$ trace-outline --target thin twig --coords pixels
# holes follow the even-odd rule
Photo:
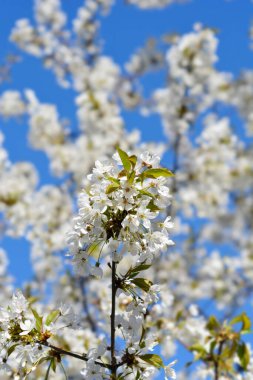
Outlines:
[[[217,358],[214,363],[215,379],[215,380],[219,380],[219,358],[222,352],[222,348],[223,348],[224,341],[221,341],[218,348]]]
[[[81,355],[79,354],[74,353],[55,346],[45,341],[37,341],[36,343],[47,347],[50,348],[60,354],[70,356],[83,361],[87,361],[89,360],[86,354]],[[111,365],[102,363],[102,362],[95,361],[95,364],[99,365],[102,367],[106,368],[111,369]]]
[[[116,262],[112,260],[112,268],[111,266],[112,272],[112,277],[111,275],[112,282],[111,303],[112,303],[111,308],[111,317],[110,315],[111,321],[111,368],[112,380],[116,380],[117,364],[115,354],[115,309],[116,293],[117,289],[116,284]]]

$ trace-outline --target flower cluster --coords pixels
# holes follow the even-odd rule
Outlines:
[[[0,100],[0,114],[4,116],[5,117],[13,116],[17,116],[17,117],[22,115],[25,113],[26,109],[25,103],[21,97],[19,92],[18,91],[14,91],[8,90],[10,91],[6,91],[1,95]]]
[[[234,187],[234,183],[238,175],[238,170],[237,157],[240,146],[236,135],[234,134],[227,118],[219,120],[213,115],[208,115],[210,116],[203,121],[204,127],[196,142],[198,144],[192,153],[191,158],[195,163],[195,168],[191,171],[189,167],[189,161],[185,161],[183,168],[184,173],[191,178],[190,187],[186,192],[185,188],[180,190],[180,198],[185,204],[185,212],[190,213],[192,208],[195,206],[199,215],[203,217],[217,214],[218,212],[227,207],[229,200],[228,190],[232,191]],[[182,178],[188,182],[184,176],[182,172]],[[187,183],[185,186],[188,187]]]
[[[69,233],[68,242],[78,274],[84,275],[88,272],[95,275],[102,275],[99,258],[95,267],[90,267],[89,257],[97,246],[113,242],[116,249],[123,243],[126,250],[132,254],[139,256],[138,262],[151,263],[159,251],[163,250],[173,243],[168,236],[168,230],[173,226],[169,217],[159,218],[170,204],[171,196],[168,185],[168,177],[173,176],[169,170],[159,167],[159,157],[148,153],[141,154],[139,159],[134,155],[129,155],[118,148],[118,153],[114,155],[112,162],[101,163],[97,161],[92,173],[88,178],[87,190],[83,190],[79,196],[79,214],[74,220],[73,230]],[[121,259],[117,257],[117,262]]]
[[[163,8],[174,3],[181,3],[185,1],[186,0],[128,0],[129,3],[137,6],[142,9]]]
[[[61,334],[64,328],[76,328],[78,321],[72,310],[65,305],[60,306],[59,309],[53,310],[45,317],[40,316],[38,312],[32,306],[19,290],[13,296],[10,304],[5,308],[0,308],[0,337],[1,359],[0,368],[11,374],[17,373],[23,377],[35,369],[37,365],[49,359],[50,355],[50,340],[54,339],[57,333]],[[18,366],[16,369],[10,367],[9,362],[13,364],[13,356]]]

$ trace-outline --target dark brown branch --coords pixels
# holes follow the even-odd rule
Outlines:
[[[111,317],[110,315],[111,323],[111,368],[112,380],[116,380],[117,364],[115,356],[115,309],[116,293],[117,289],[116,284],[116,262],[112,261],[112,268],[111,266],[112,273],[111,277],[112,281],[111,304],[112,302],[111,309]]]
[[[74,353],[55,346],[45,341],[37,341],[36,343],[47,347],[50,348],[60,354],[70,356],[83,361],[88,361],[88,358],[86,354],[81,355],[79,354]],[[102,363],[102,362],[95,361],[95,364],[99,365],[102,367],[106,368],[111,369],[111,365]]]

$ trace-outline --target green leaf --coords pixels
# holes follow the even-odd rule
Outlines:
[[[48,326],[49,325],[57,319],[60,314],[60,311],[58,310],[53,310],[47,317],[45,323]]]
[[[151,211],[155,212],[156,211],[160,211],[160,208],[154,204],[153,199],[152,202],[151,200],[147,206],[147,208]]]
[[[127,176],[128,172],[124,169],[122,170],[118,173],[118,178],[121,178]]]
[[[39,297],[31,296],[29,297],[28,297],[27,301],[28,301],[30,306],[34,303],[38,301],[40,298]]]
[[[111,184],[107,186],[106,190],[106,194],[110,194],[117,190],[120,186],[119,184]]]
[[[113,183],[117,185],[118,184],[119,186],[120,182],[117,178],[116,178],[109,176],[106,177],[106,178]]]
[[[43,380],[49,380],[49,375],[52,364],[52,358],[51,360],[48,367],[45,377],[45,379]]]
[[[170,177],[175,175],[169,170],[165,168],[155,168],[153,169],[148,169],[142,173],[144,177],[149,178],[169,177]]]
[[[242,331],[247,331],[251,329],[251,321],[247,315],[245,314],[247,313],[243,313],[243,322]]]
[[[139,193],[145,195],[146,195],[152,198],[155,198],[155,195],[148,191],[144,189],[140,190],[139,189]]]
[[[55,373],[56,371],[56,365],[57,367],[56,359],[54,356],[51,361],[52,361],[52,368]]]
[[[140,264],[129,271],[129,275],[126,277],[131,278],[132,278],[136,277],[139,273],[148,269],[152,266],[150,265],[144,264]]]
[[[223,361],[229,359],[233,359],[235,353],[238,349],[238,343],[237,341],[233,341],[231,345],[226,346],[223,350],[220,356],[220,357]]]
[[[32,312],[35,318],[36,324],[35,323],[36,329],[39,332],[41,332],[42,328],[42,325],[43,317],[39,316],[39,315],[35,309],[31,309]]]
[[[127,372],[120,372],[117,376],[115,380],[125,380],[131,373],[132,375],[132,371],[128,371],[130,372],[125,373]]]
[[[251,322],[249,318],[244,311],[243,313],[236,317],[231,320],[230,323],[231,325],[242,322],[242,325],[241,330],[244,331],[250,330],[251,326]]]
[[[153,366],[159,369],[165,366],[164,365],[162,358],[158,355],[154,354],[147,354],[139,356],[140,359]]]
[[[152,282],[146,279],[142,278],[136,278],[132,280],[132,284],[133,283],[138,287],[143,290],[143,291],[148,292],[151,286],[153,285]]]
[[[117,150],[123,165],[123,166],[128,173],[131,170],[132,166],[131,160],[129,158],[128,154],[119,148]]]
[[[218,321],[215,316],[210,316],[210,317],[206,325],[206,328],[210,331],[212,331],[216,330],[220,328],[220,325]]]
[[[191,351],[199,353],[198,354],[198,358],[202,358],[206,356],[207,355],[207,351],[206,350],[202,345],[198,344],[195,344],[189,347],[190,352]]]
[[[213,340],[210,345],[210,352],[213,354],[215,348],[217,344],[216,340]]]
[[[131,186],[133,184],[136,174],[136,173],[137,172],[133,171],[129,173],[128,178],[128,182]]]
[[[145,335],[146,331],[144,327],[142,325],[142,332],[141,336],[140,341],[141,348],[144,348],[146,345],[144,340],[143,342]]]
[[[96,260],[99,256],[101,251],[101,247],[103,243],[104,242],[98,241],[100,242],[95,242],[90,245],[87,249],[87,254],[91,257],[95,258]]]
[[[251,334],[253,333],[253,330],[243,330],[241,333],[242,335]]]
[[[127,372],[122,373],[124,372],[122,372],[117,375],[116,380],[125,380],[131,373],[132,375],[132,371],[128,371],[130,372],[125,373]]]
[[[124,378],[124,373],[122,372],[117,375],[117,380],[123,380]]]
[[[18,345],[18,343],[12,345],[8,348],[7,353],[8,357],[13,353],[15,349]]]
[[[29,369],[25,377],[24,376],[24,380],[26,380],[28,377],[29,373],[31,373],[33,369],[34,368],[35,368],[42,363],[46,361],[47,361],[51,360],[51,356],[44,356],[46,357],[42,357],[38,359],[38,362],[37,360],[34,364],[33,362],[33,367]]]
[[[37,366],[43,363],[43,362],[51,360],[51,356],[46,356],[39,358],[38,361],[37,360],[34,364],[33,362],[33,366]]]
[[[184,314],[184,311],[183,310],[179,310],[176,315],[176,321],[179,321]]]
[[[244,342],[243,342],[238,346],[237,353],[238,357],[240,361],[240,364],[244,370],[247,370],[248,365],[250,361],[250,353],[248,349],[248,348]]]
[[[136,165],[137,161],[137,156],[136,155],[133,155],[129,156],[129,159],[132,165],[133,170],[134,169]]]
[[[139,370],[138,370],[136,375],[135,380],[140,380],[141,378],[141,374]]]

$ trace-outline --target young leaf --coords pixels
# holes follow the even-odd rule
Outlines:
[[[33,368],[35,368],[42,363],[46,361],[47,361],[51,360],[51,356],[42,356],[44,357],[40,357],[34,364],[33,362],[33,367],[32,367],[27,371],[26,375],[23,380],[27,380],[28,379],[28,375],[33,371]]]
[[[139,370],[138,370],[136,375],[135,380],[140,380],[141,379],[141,375]]]
[[[219,329],[220,327],[220,325],[218,321],[215,316],[210,316],[210,317],[207,323],[206,327],[209,331],[213,331]]]
[[[143,290],[143,291],[148,292],[151,286],[152,286],[152,282],[146,279],[142,278],[136,278],[131,282],[133,283],[138,287]]]
[[[142,346],[143,349],[146,345],[145,344],[145,342],[143,342],[143,339],[144,339],[146,331],[144,327],[142,325],[142,332],[140,340],[140,345],[143,343],[144,343]]]
[[[139,356],[140,359],[153,366],[159,369],[165,366],[164,365],[162,358],[158,355],[154,354],[147,354]]]
[[[118,178],[126,177],[128,173],[124,168],[123,170],[121,170],[118,174]]]
[[[27,298],[28,301],[30,306],[34,303],[40,299],[39,297],[31,296]]]
[[[113,183],[117,185],[121,184],[120,183],[120,181],[116,178],[109,176],[106,177],[106,178]]]
[[[135,155],[131,155],[133,156],[129,156],[129,159],[132,165],[133,170],[134,169],[136,165],[137,160],[137,156]]]
[[[12,353],[12,351],[13,353],[15,349],[18,345],[18,343],[12,345],[8,348],[7,352],[8,358]]]
[[[175,175],[169,170],[165,168],[155,168],[153,169],[148,169],[142,173],[145,176],[143,177],[150,178],[166,177],[170,177]]]
[[[35,318],[36,324],[35,323],[36,329],[39,332],[41,332],[42,328],[42,325],[43,317],[39,316],[39,315],[35,309],[31,309],[32,312]]]
[[[128,154],[119,148],[117,150],[123,165],[123,166],[128,173],[131,170],[132,166],[131,162],[129,158]]]
[[[54,359],[51,359],[51,360],[48,367],[45,377],[45,379],[43,380],[49,380],[49,375],[52,364],[52,360]]]
[[[133,171],[129,173],[128,178],[128,182],[131,186],[133,184],[136,174],[136,173],[133,169]]]
[[[245,370],[247,370],[248,365],[250,360],[250,354],[248,348],[244,342],[242,342],[238,347],[237,351],[238,359],[239,357],[241,367]]]
[[[190,352],[191,351],[199,353],[198,354],[197,358],[202,358],[206,356],[207,355],[207,351],[206,350],[202,345],[198,344],[195,344],[189,347]]]
[[[98,258],[101,251],[101,248],[102,242],[95,242],[91,244],[87,249],[87,254],[91,257],[95,258],[96,259]]]
[[[56,358],[54,356],[51,361],[52,363],[51,368],[52,366],[53,371],[56,372],[56,364],[57,366],[56,362]]]
[[[156,211],[160,211],[160,208],[154,204],[153,200],[151,200],[147,206],[147,208],[151,211],[155,212]]]
[[[241,330],[241,335],[252,334],[253,332],[253,330],[243,330],[242,332]]]
[[[136,277],[139,273],[148,269],[152,266],[150,265],[144,264],[140,264],[129,271],[129,275],[126,277],[131,278],[132,278]]]
[[[60,311],[58,310],[53,310],[47,317],[45,323],[47,326],[51,324],[51,323],[55,321],[60,314]]]
[[[217,344],[216,340],[213,340],[210,345],[210,352],[213,354],[215,348]]]
[[[241,322],[242,324],[241,331],[250,330],[251,326],[251,322],[249,318],[244,311],[243,313],[236,317],[231,320],[230,323],[232,325]]]
[[[237,341],[233,341],[231,345],[226,346],[223,350],[220,356],[220,357],[223,361],[225,358],[225,360],[233,358],[233,357],[235,353],[238,349],[238,343]]]
[[[108,194],[112,193],[118,189],[120,185],[118,184],[110,184],[106,189],[106,194]]]
[[[143,190],[139,190],[139,193],[145,195],[146,195],[152,198],[155,198],[155,195],[150,192],[146,190],[142,189]]]

